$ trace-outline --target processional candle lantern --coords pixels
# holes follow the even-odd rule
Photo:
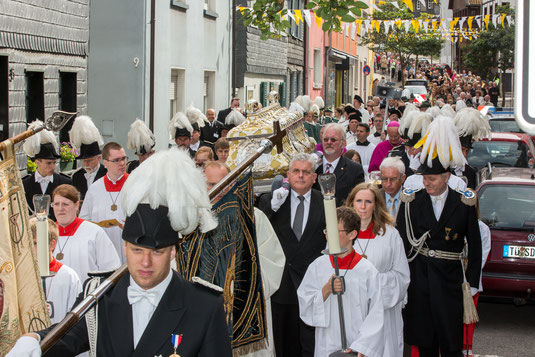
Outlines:
[[[36,225],[37,255],[38,264],[40,275],[44,277],[49,275],[49,250],[48,227],[48,219],[47,221],[51,200],[50,195],[37,194],[33,196],[33,202],[37,221]]]

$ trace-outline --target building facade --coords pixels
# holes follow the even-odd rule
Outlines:
[[[448,9],[452,10],[452,15],[455,19],[455,17],[465,17],[481,15],[481,10],[482,0],[449,0]],[[452,60],[453,68],[459,71],[460,69],[464,68],[463,63],[462,56],[464,47],[470,42],[468,41],[457,42],[453,45],[452,52]]]
[[[306,77],[306,81],[307,95],[308,93],[313,101],[315,97],[319,96],[325,99],[324,89],[325,89],[324,83],[325,77],[324,72],[326,60],[325,54],[326,54],[325,48],[326,34],[317,25],[315,14],[311,14],[311,25],[308,30],[307,43],[306,47],[307,55],[307,62],[306,66],[307,70]]]
[[[75,2],[57,0],[37,3],[29,0],[5,1],[0,8],[0,140],[12,137],[26,130],[28,124],[37,119],[43,120],[49,117],[54,111],[61,110],[85,114],[87,110],[87,64],[89,29],[89,0],[83,0]],[[17,149],[17,161],[21,170],[26,170],[26,157],[20,144]],[[60,140],[67,141],[71,123],[59,134]]]

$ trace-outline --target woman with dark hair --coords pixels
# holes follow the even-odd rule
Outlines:
[[[65,264],[73,269],[78,275],[82,283],[87,279],[89,271],[107,271],[115,269],[120,266],[120,260],[115,248],[110,239],[101,227],[91,222],[79,218],[78,215],[80,203],[80,193],[73,185],[64,184],[55,188],[52,194],[52,206],[56,218],[59,235],[53,254],[58,261]]]
[[[385,346],[383,356],[389,357],[403,356],[403,322],[401,313],[402,307],[410,280],[410,274],[407,260],[402,240],[397,230],[393,227],[394,219],[387,211],[383,193],[374,184],[368,183],[361,183],[352,190],[347,199],[345,205],[354,208],[361,220],[360,232],[355,240],[354,247],[356,251],[371,262],[379,272],[378,276],[380,280],[383,299],[384,315],[384,326]]]

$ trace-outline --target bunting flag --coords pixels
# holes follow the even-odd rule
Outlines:
[[[304,18],[305,22],[310,28],[311,22],[310,10],[303,10]]]
[[[301,10],[294,10],[295,18],[298,19],[297,21],[296,19],[296,24],[299,25],[299,20],[302,22],[304,22],[301,12]]]
[[[421,4],[424,10],[426,7],[426,1],[424,0],[418,0]]]
[[[505,27],[505,23],[504,21],[507,15],[508,14],[503,13],[502,15],[501,13],[500,20],[502,27]]]
[[[474,16],[470,16],[469,18],[468,16],[467,22],[470,30],[472,30],[472,25],[474,18]]]
[[[513,19],[512,21],[512,17],[511,15],[507,15],[506,18],[507,22],[509,25],[510,26],[512,25]]]
[[[390,3],[398,9],[400,9],[400,7],[398,3],[396,2],[398,1],[393,1]]]
[[[413,9],[413,5],[412,0],[401,0],[404,4],[408,6],[408,7],[411,12],[415,11]]]
[[[361,35],[359,34],[361,34],[361,29],[362,21],[364,20],[359,19],[356,21],[357,25],[357,34]]]
[[[382,10],[376,5],[372,3],[371,5],[370,3],[370,7],[372,7],[375,11],[382,12]]]
[[[475,20],[479,28],[481,28],[481,15],[477,15],[476,17],[475,15]]]
[[[395,23],[398,27],[398,29],[401,29],[402,24],[402,20],[396,20]]]
[[[419,22],[416,20],[411,20],[411,23],[416,32],[420,31],[419,30]]]
[[[492,15],[488,14],[484,16],[484,21],[487,31],[488,29],[488,28],[490,17]]]
[[[315,14],[314,13],[316,23],[319,29],[323,28],[322,27],[322,21],[321,17],[320,17]]]
[[[497,28],[497,21],[500,16],[501,15],[493,15],[492,17],[492,21],[494,28]]]
[[[288,17],[292,19],[293,21],[297,23],[298,22],[295,17],[292,13],[293,12],[289,11],[287,13]]]
[[[454,20],[450,22],[450,31],[453,31],[454,28],[457,24],[459,20],[459,18],[454,18]]]

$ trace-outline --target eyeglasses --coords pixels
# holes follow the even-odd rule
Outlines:
[[[326,142],[336,142],[340,140],[337,138],[333,138],[323,137],[323,141]]]
[[[339,230],[341,229],[337,230],[340,232],[347,232],[347,230],[343,229]],[[323,229],[323,233],[326,234],[327,234],[327,229]]]
[[[128,157],[127,156],[123,156],[125,157],[115,159],[113,160],[105,160],[111,162],[115,164],[120,164],[118,163],[126,162],[128,161]]]
[[[389,182],[394,183],[399,180],[401,179],[399,178],[394,177],[392,178],[380,177],[381,181],[384,182]]]

